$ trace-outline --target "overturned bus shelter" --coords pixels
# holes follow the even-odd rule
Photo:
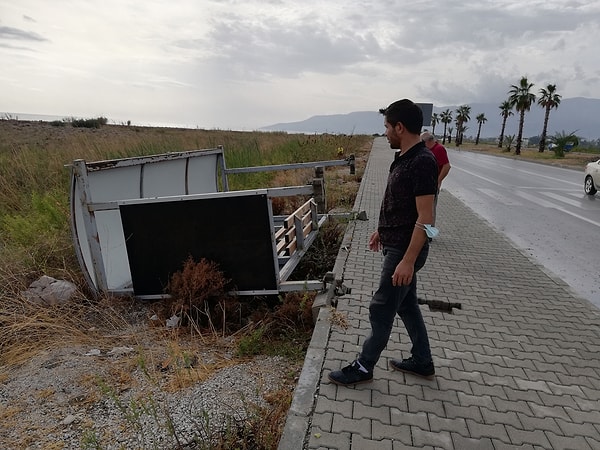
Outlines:
[[[324,206],[324,181],[317,175],[309,185],[236,191],[229,191],[228,175],[235,173],[315,167],[318,175],[325,166],[349,165],[352,173],[354,169],[354,156],[341,160],[228,169],[225,164],[223,147],[217,148],[93,162],[75,160],[71,166],[71,224],[76,253],[85,278],[93,292],[152,299],[166,297],[165,289],[172,274],[182,269],[184,262],[190,257],[197,261],[203,258],[216,262],[228,278],[232,280],[237,295],[269,295],[287,291],[324,288],[324,280],[288,281],[289,277],[316,237],[319,229],[327,217]],[[271,202],[272,198],[301,195],[310,197],[302,206],[288,216],[274,216]]]

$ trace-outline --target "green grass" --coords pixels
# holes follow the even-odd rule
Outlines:
[[[57,260],[65,262],[60,264],[60,272],[66,269],[71,272],[71,279],[80,279],[79,270],[73,258],[73,250],[64,244],[71,241],[69,222],[69,201],[70,171],[68,166],[74,159],[83,159],[89,162],[103,160],[224,146],[226,163],[229,168],[322,160],[339,159],[337,149],[344,146],[346,154],[359,152],[371,138],[367,136],[311,136],[274,133],[132,127],[113,125],[94,128],[55,127],[48,123],[1,120],[0,125],[0,283],[5,282],[4,273],[14,274],[14,269],[25,272],[53,271],[53,267],[42,265],[40,261]],[[312,174],[305,174],[301,180],[271,172],[230,175],[230,189],[238,190],[269,187],[280,184],[284,178],[303,184]],[[18,277],[25,284],[31,277]],[[49,247],[53,254],[52,259],[47,254]],[[25,255],[26,261],[16,263]]]

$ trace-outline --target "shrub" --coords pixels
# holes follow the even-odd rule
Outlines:
[[[256,329],[252,332],[245,336],[241,338],[238,344],[237,356],[253,356],[258,355],[264,352],[266,344],[264,340],[265,327],[263,326]]]
[[[101,117],[93,119],[75,119],[71,122],[73,127],[94,128],[99,128],[102,126],[107,124],[108,122],[107,118]]]
[[[328,219],[319,230],[316,239],[303,257],[290,278],[296,280],[320,279],[329,271],[333,268],[341,243],[345,229],[345,224],[335,219]]]
[[[274,356],[282,356],[298,360],[302,360],[310,339],[313,327],[312,307],[316,293],[305,291],[287,292],[284,297],[279,297],[279,304],[274,307],[272,311],[264,311],[259,320],[256,314],[253,314],[255,327],[243,336],[238,343],[237,356],[252,356],[262,354]]]
[[[552,144],[552,151],[554,151],[555,157],[560,158],[564,157],[564,153],[569,151],[573,148],[579,145],[579,139],[575,132],[567,133],[563,130],[562,132],[557,132],[554,136],[550,138]]]
[[[181,314],[182,321],[187,319],[189,325],[209,326],[215,330],[213,320],[218,309],[225,315],[224,299],[227,295],[227,289],[230,282],[219,269],[218,264],[212,261],[202,258],[196,263],[191,256],[184,262],[182,270],[173,274],[167,287],[167,293],[171,295],[170,304],[170,314]]]
[[[510,152],[515,139],[515,135],[505,135],[504,138],[505,150],[502,151],[509,152]]]

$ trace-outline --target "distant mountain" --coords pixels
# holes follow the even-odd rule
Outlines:
[[[301,133],[364,134],[384,134],[383,117],[378,111],[360,111],[346,114],[326,115],[315,116],[299,122],[280,123],[259,128],[263,131],[283,131],[295,133]],[[577,97],[562,100],[558,108],[551,111],[548,127],[548,134],[553,135],[557,132],[575,132],[578,136],[588,139],[600,139],[600,99],[593,99]],[[502,119],[498,103],[471,103],[471,119],[467,124],[466,136],[476,136],[478,126],[475,117],[483,112],[487,120],[482,126],[481,133],[481,138],[498,137],[501,131]],[[536,104],[525,115],[523,137],[538,136],[542,131],[544,115],[544,109]],[[515,112],[507,121],[505,134],[517,134],[519,117]],[[434,106],[433,111],[438,114],[448,109],[454,113],[459,105],[439,106]],[[437,124],[435,130],[436,134],[441,134],[443,130],[443,124]]]
[[[300,133],[313,133],[320,134],[324,133],[339,134],[382,134],[384,129],[383,116],[377,111],[362,111],[345,114],[325,115],[314,116],[308,119],[298,122],[284,123],[280,123],[260,128],[259,130],[266,131],[282,131]]]

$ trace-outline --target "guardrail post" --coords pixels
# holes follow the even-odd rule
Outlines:
[[[354,175],[355,173],[355,156],[356,155],[352,154],[348,156],[350,157],[349,158],[350,174]]]
[[[218,171],[220,168],[222,180],[222,188],[225,192],[229,191],[229,187],[227,171],[224,154],[224,149],[223,145],[218,145],[217,148],[221,150],[221,154],[217,158]]]
[[[324,170],[323,166],[315,166],[315,177],[312,182],[314,193],[314,199],[317,204],[319,214],[320,213],[326,213],[327,208],[326,201],[325,189]]]

